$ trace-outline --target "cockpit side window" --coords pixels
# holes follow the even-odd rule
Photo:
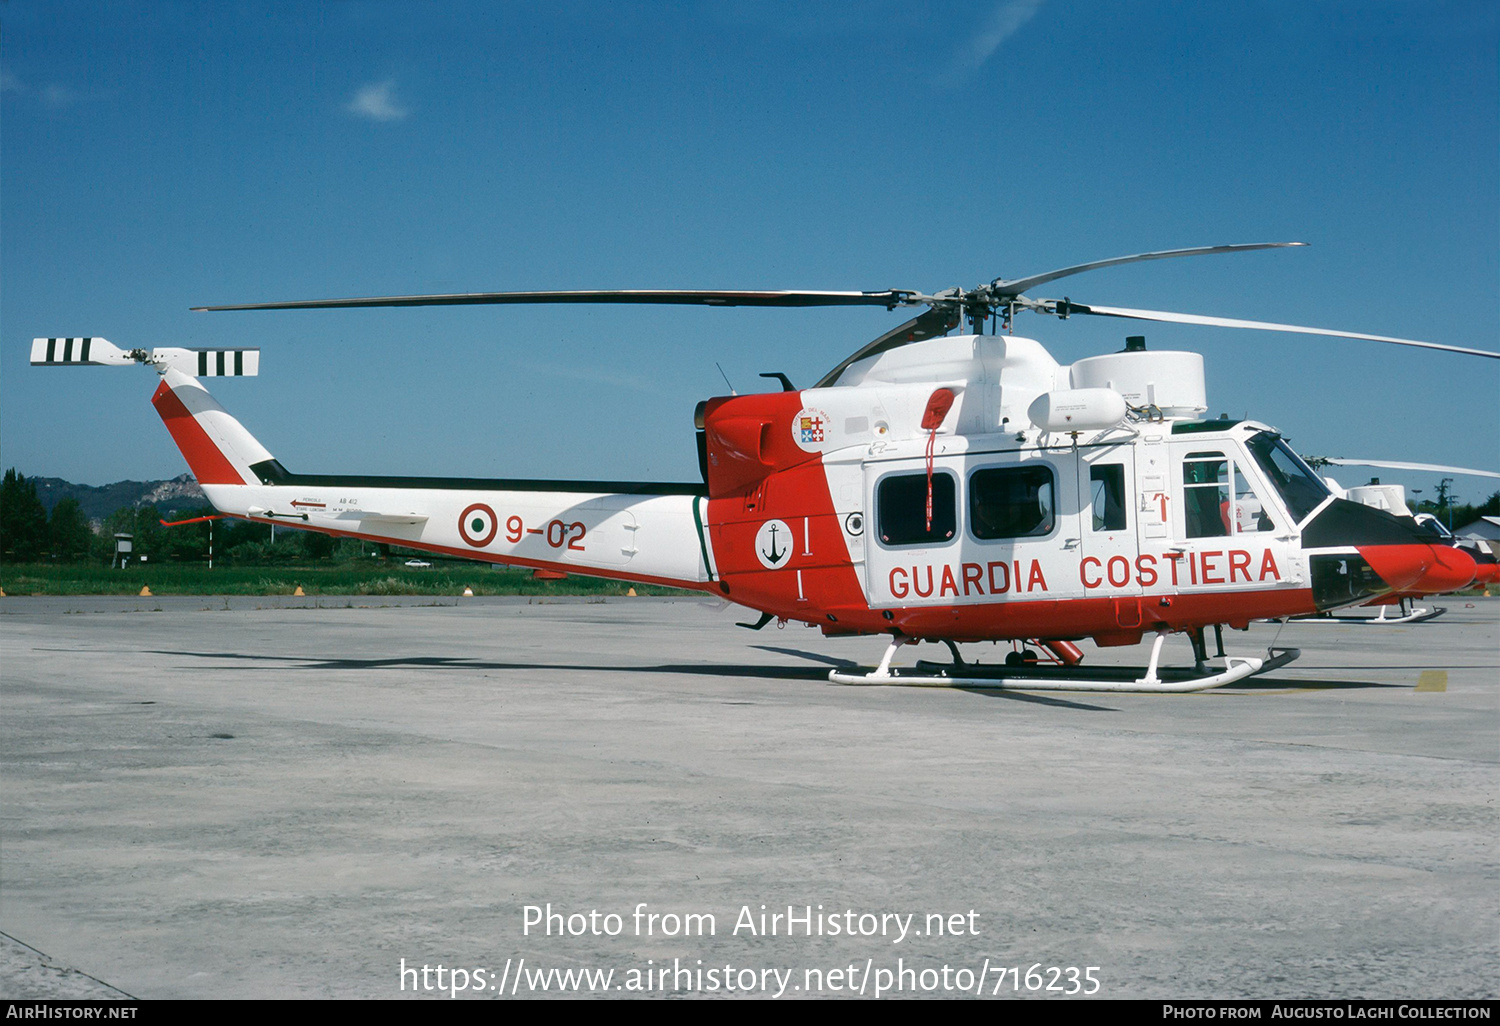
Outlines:
[[[1195,452],[1188,455],[1183,464],[1185,534],[1190,538],[1224,536],[1229,534],[1229,521],[1227,513],[1229,502],[1229,460],[1220,452]]]
[[[1249,449],[1265,476],[1280,495],[1295,522],[1300,522],[1332,494],[1326,485],[1279,436],[1271,432],[1260,432],[1247,441]]]
[[[1233,461],[1220,452],[1196,452],[1188,454],[1183,464],[1185,530],[1188,538],[1218,537],[1273,530],[1274,525],[1253,488]]]
[[[1234,469],[1234,488],[1235,500],[1231,511],[1232,531],[1237,534],[1261,532],[1274,530],[1274,524],[1259,497],[1249,483],[1240,464],[1235,464]]]

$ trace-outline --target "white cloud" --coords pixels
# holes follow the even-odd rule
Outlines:
[[[0,72],[0,93],[4,93],[32,97],[43,106],[52,109],[61,109],[70,107],[91,97],[72,87],[53,83],[38,87],[30,86],[8,71]]]
[[[81,99],[81,94],[70,88],[55,84],[50,84],[43,89],[41,93],[42,101],[46,106],[54,108],[61,108],[70,106]]]
[[[989,17],[969,39],[958,56],[956,71],[965,72],[977,70],[991,57],[1001,44],[1026,24],[1037,12],[1045,0],[1004,0],[991,13]]]
[[[381,82],[368,84],[360,88],[346,107],[346,111],[354,115],[376,121],[396,121],[405,119],[411,111],[398,102],[394,97],[395,83],[393,79]]]

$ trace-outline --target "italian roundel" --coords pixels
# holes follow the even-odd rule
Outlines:
[[[492,541],[497,533],[498,525],[496,515],[489,505],[477,503],[467,507],[460,516],[458,526],[461,537],[468,544],[475,547],[484,547]]]

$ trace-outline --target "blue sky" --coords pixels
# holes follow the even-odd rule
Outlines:
[[[173,476],[187,469],[148,403],[155,377],[143,369],[32,369],[25,362],[33,335],[97,335],[121,345],[262,346],[262,377],[210,387],[292,471],[679,480],[697,477],[690,416],[697,400],[725,391],[716,362],[741,392],[764,388],[759,371],[783,371],[802,386],[904,316],[900,312],[617,308],[475,308],[203,314],[189,305],[425,292],[599,288],[943,289],[1145,250],[1234,242],[1308,241],[1308,249],[1159,262],[1095,272],[1038,291],[1086,302],[1299,323],[1500,350],[1500,14],[1487,2],[1070,2],[1042,0],[860,4],[835,15],[796,3],[64,3],[12,0],[0,7],[0,451],[3,466],[90,483]],[[1206,354],[1211,408],[1276,424],[1302,452],[1500,468],[1500,361],[1258,332],[1021,316],[1016,332],[1041,339],[1062,362],[1118,348],[1125,333]],[[1436,476],[1381,472],[1382,479],[1430,489]],[[1477,499],[1493,486],[1461,478],[1459,496]]]

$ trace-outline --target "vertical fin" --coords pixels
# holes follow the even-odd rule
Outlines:
[[[253,484],[259,482],[252,465],[273,459],[271,454],[232,416],[220,406],[196,379],[177,369],[169,367],[163,371],[161,384],[151,400],[200,484]]]

